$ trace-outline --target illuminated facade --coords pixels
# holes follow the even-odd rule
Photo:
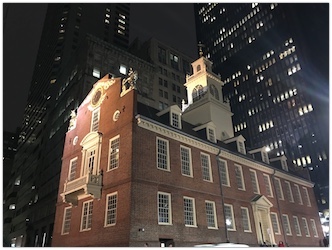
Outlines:
[[[135,69],[125,78],[113,78],[108,74],[96,82],[86,97],[76,110],[72,112],[64,146],[52,246],[57,247],[143,247],[146,242],[153,247],[164,246],[189,247],[208,242],[215,243],[228,241],[258,246],[264,242],[270,245],[276,245],[280,240],[291,246],[319,246],[319,241],[322,237],[317,208],[312,187],[313,183],[297,174],[308,170],[296,171],[291,164],[287,164],[287,159],[269,158],[264,147],[253,151],[246,149],[243,136],[233,136],[230,107],[222,98],[222,80],[212,72],[211,63],[207,58],[202,57],[192,63],[193,74],[186,77],[188,104],[183,104],[182,111],[176,104],[160,111],[137,101],[137,73]],[[217,115],[223,113],[222,119]]]
[[[278,157],[285,155],[300,168],[309,168],[312,180],[316,183],[316,191],[317,201],[321,209],[328,208],[328,143],[327,128],[322,125],[323,112],[327,103],[322,104],[317,100],[316,93],[321,91],[317,83],[322,81],[314,68],[328,68],[328,59],[323,66],[312,65],[319,61],[313,61],[311,54],[320,43],[312,44],[313,36],[322,36],[322,40],[329,31],[319,26],[311,28],[314,17],[309,20],[307,16],[325,18],[329,5],[279,4],[275,3],[229,4],[205,3],[195,5],[197,40],[203,42],[205,55],[213,61],[213,71],[220,73],[225,83],[224,96],[229,100],[233,114],[234,134],[242,134],[247,140],[247,144],[251,149],[263,144],[271,149],[269,154]],[[325,94],[319,93],[320,97]]]

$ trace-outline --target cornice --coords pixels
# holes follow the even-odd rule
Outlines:
[[[313,187],[315,185],[311,182],[300,178],[283,172],[276,169],[259,163],[231,152],[225,149],[211,143],[207,142],[178,130],[172,128],[158,122],[150,119],[141,115],[136,116],[137,121],[137,125],[142,128],[158,134],[163,136],[177,141],[197,148],[205,151],[215,155],[215,156],[220,155],[219,156],[237,163],[260,171],[278,177],[288,180],[301,185],[309,187]]]

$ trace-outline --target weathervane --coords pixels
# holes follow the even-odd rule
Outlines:
[[[199,56],[202,57],[203,55],[203,53],[202,48],[206,46],[200,42],[198,43],[199,51]]]

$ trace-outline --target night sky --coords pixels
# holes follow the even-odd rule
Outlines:
[[[46,12],[47,4],[33,3],[16,3],[14,4],[9,4],[9,8],[3,5],[3,18],[4,22],[3,31],[3,116],[3,130],[13,132],[20,126],[23,118],[23,114],[27,99],[40,39],[42,27]],[[138,37],[143,41],[153,37],[173,47],[194,58],[197,58],[197,50],[194,17],[192,4],[188,4],[166,3],[162,4],[152,3],[142,3],[140,4],[131,4],[130,29],[130,42]]]

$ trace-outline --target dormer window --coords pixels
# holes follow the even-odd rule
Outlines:
[[[245,146],[243,141],[239,141],[238,139],[237,144],[238,153],[239,152],[243,154],[246,154]]]
[[[264,150],[261,151],[262,161],[264,162],[268,164],[269,164],[269,160],[268,153]]]
[[[209,141],[216,143],[215,129],[210,127],[207,127],[207,137]]]
[[[171,126],[181,129],[181,122],[180,113],[174,112],[170,112]]]
[[[287,160],[285,159],[281,159],[281,165],[283,170],[288,171],[288,169]]]

